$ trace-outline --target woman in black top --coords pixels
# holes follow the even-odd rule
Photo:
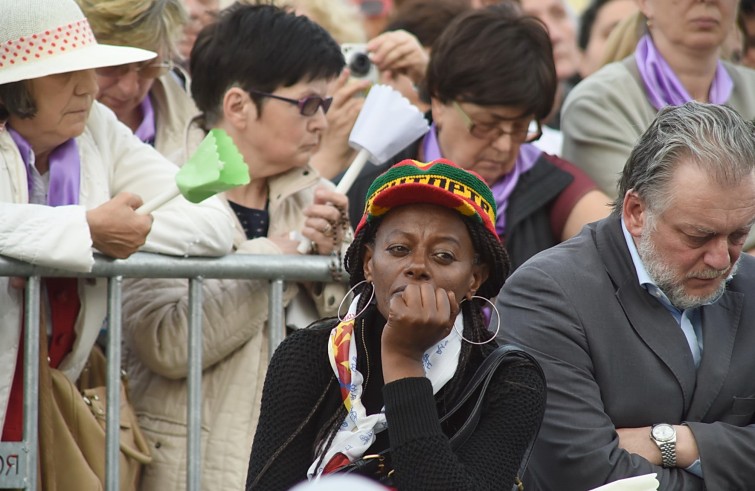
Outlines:
[[[400,490],[510,489],[528,444],[536,433],[543,414],[545,382],[537,365],[525,359],[497,371],[484,397],[480,421],[465,443],[453,451],[448,439],[466,419],[470,408],[465,407],[442,425],[438,420],[452,405],[484,358],[494,349],[493,334],[487,330],[483,305],[500,290],[510,267],[507,256],[495,232],[495,204],[490,190],[478,176],[442,159],[426,164],[406,159],[375,180],[369,191],[365,212],[345,261],[356,296],[343,320],[327,318],[285,339],[272,358],[265,383],[260,418],[253,444],[246,489],[288,489],[299,481],[331,472],[362,457],[390,448],[393,487]]]

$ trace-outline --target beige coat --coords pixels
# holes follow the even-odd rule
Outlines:
[[[186,161],[185,141],[186,129],[190,122],[199,112],[188,92],[178,81],[173,74],[169,73],[155,80],[149,94],[155,113],[156,124],[155,147],[161,154],[176,164],[181,165]]]
[[[260,398],[268,360],[267,338],[268,296],[268,281],[206,279],[204,285],[202,448],[202,490],[244,489],[252,440],[259,412]],[[186,485],[187,339],[187,281],[140,279],[128,281],[124,295],[124,363],[129,373],[133,401],[142,426],[153,447],[153,463],[145,469],[141,489],[145,491],[184,490]],[[304,220],[303,209],[313,201],[314,187],[319,184],[333,185],[322,179],[310,168],[292,170],[269,181],[270,235],[301,229]],[[333,315],[347,288],[342,284],[327,284],[315,298],[321,316]],[[241,225],[237,223],[237,253],[281,254],[274,243],[264,237],[245,241]],[[300,288],[294,284],[286,286],[284,301],[288,304]]]

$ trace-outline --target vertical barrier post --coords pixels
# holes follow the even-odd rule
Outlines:
[[[38,427],[39,409],[38,402],[39,372],[39,347],[41,280],[40,276],[32,276],[27,279],[25,311],[25,324],[26,328],[25,335],[24,400],[23,405],[24,409],[23,438],[27,450],[26,459],[26,489],[36,491],[37,487],[38,445]]]
[[[268,345],[269,349],[267,357],[271,358],[275,350],[285,337],[285,318],[283,304],[283,289],[284,281],[279,278],[270,281],[269,294],[268,327],[269,333]]]
[[[200,491],[202,461],[201,456],[201,415],[202,393],[201,379],[202,375],[202,360],[203,340],[202,331],[203,277],[198,277],[190,278],[189,291],[189,325],[188,348],[189,353],[188,364],[188,403],[187,414],[188,430],[187,453],[187,491]]]
[[[108,331],[107,362],[107,411],[106,416],[107,420],[106,427],[106,491],[118,491],[120,484],[120,411],[121,348],[122,310],[121,304],[122,300],[122,276],[113,276],[108,283]]]

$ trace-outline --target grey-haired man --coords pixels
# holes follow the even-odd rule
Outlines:
[[[613,216],[585,227],[580,235],[529,260],[509,278],[497,302],[506,326],[502,339],[529,348],[544,368],[548,384],[548,398],[544,422],[525,479],[531,490],[569,490],[590,489],[621,478],[656,472],[662,490],[751,490],[755,479],[755,314],[755,258],[741,252],[755,217],[755,127],[729,108],[693,102],[662,110],[632,152],[621,178]]]

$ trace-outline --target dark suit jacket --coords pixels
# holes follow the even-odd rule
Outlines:
[[[503,320],[499,340],[516,343],[530,350],[543,366],[548,386],[548,397],[544,422],[524,481],[527,490],[586,490],[625,477],[656,472],[663,490],[755,490],[755,258],[743,254],[739,271],[717,303],[702,307],[703,356],[697,372],[683,332],[670,313],[640,286],[617,216],[586,226],[577,237],[536,255],[509,278],[496,302]],[[699,448],[705,481],[680,468],[664,469],[619,448],[615,428],[648,426],[658,423],[689,424]]]

